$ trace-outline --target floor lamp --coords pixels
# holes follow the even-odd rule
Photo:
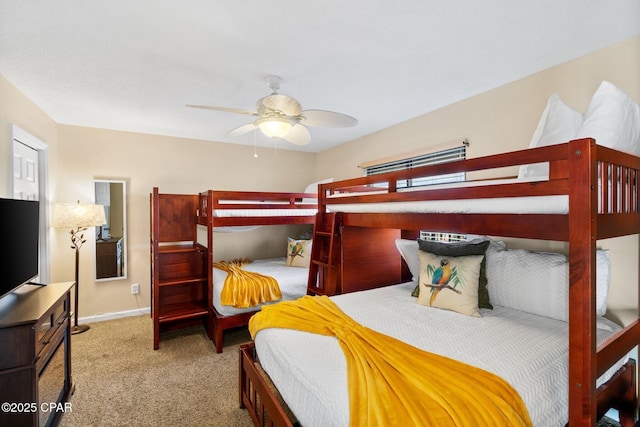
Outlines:
[[[74,324],[71,330],[72,334],[82,333],[91,328],[89,325],[78,325],[79,268],[79,250],[86,241],[84,238],[84,232],[90,227],[101,226],[106,223],[105,214],[103,205],[88,204],[80,204],[79,201],[75,204],[58,204],[56,207],[53,222],[53,226],[57,228],[71,228],[71,248],[75,250],[75,283],[76,287],[75,292]]]

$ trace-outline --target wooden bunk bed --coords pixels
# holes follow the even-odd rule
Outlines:
[[[568,421],[571,426],[592,426],[610,408],[617,408],[623,426],[633,426],[638,410],[635,362],[631,359],[602,385],[596,387],[597,379],[615,363],[626,356],[640,341],[640,316],[598,346],[596,339],[596,247],[598,239],[640,234],[640,158],[595,144],[595,140],[586,138],[555,145],[512,152],[320,185],[318,215],[314,229],[313,255],[308,288],[309,294],[332,295],[389,285],[396,278],[401,283],[400,257],[389,241],[401,235],[414,235],[418,229],[568,242],[569,277],[568,342]],[[294,426],[287,408],[257,360],[255,345],[251,343],[240,348],[239,406],[246,407],[256,425]],[[466,173],[528,164],[548,161],[550,165],[549,179],[528,182],[492,180],[481,185],[412,191],[398,191],[397,182],[406,179],[462,172]],[[365,256],[348,255],[351,249],[373,244],[388,249],[388,257],[398,260],[391,265],[373,262]],[[531,212],[514,212],[512,208],[525,198],[551,197],[560,201],[560,206],[548,211],[538,209],[538,203],[533,203]],[[449,200],[463,201],[464,209],[445,213],[440,210],[412,210],[425,202],[441,203]],[[509,201],[506,208],[493,207],[480,213],[473,212],[474,202],[485,199]],[[389,233],[387,241],[366,231],[396,230],[396,234]],[[367,270],[365,279],[353,274],[355,270]],[[408,209],[386,209],[390,206],[409,205]]]
[[[216,230],[223,228],[227,231],[232,231],[238,228],[273,225],[314,224],[317,207],[317,193],[263,192],[209,190],[198,194],[197,224],[206,227],[207,232],[206,261],[207,280],[208,286],[209,336],[214,342],[218,353],[223,351],[224,330],[246,325],[251,317],[259,308],[241,313],[225,315],[219,313],[213,303],[214,285],[214,270],[213,266],[214,252],[214,234]]]

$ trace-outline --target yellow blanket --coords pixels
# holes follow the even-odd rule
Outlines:
[[[394,425],[421,426],[531,426],[526,407],[518,394],[506,381],[491,373],[449,358],[423,351],[403,342],[365,327],[344,314],[329,298],[305,296],[295,301],[287,301],[265,307],[250,319],[249,328],[253,338],[262,329],[273,327],[295,329],[337,338],[346,358],[350,404],[350,426],[390,426]]]
[[[272,277],[249,271],[243,270],[242,266],[250,262],[247,258],[240,260],[214,262],[213,266],[228,273],[221,293],[221,304],[232,306],[236,308],[243,308],[252,307],[265,302],[277,301],[282,298],[281,292],[277,281]]]

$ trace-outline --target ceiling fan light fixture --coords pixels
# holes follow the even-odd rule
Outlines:
[[[270,117],[268,118],[263,118],[256,121],[255,123],[259,128],[262,132],[262,133],[271,138],[282,138],[290,131],[292,127],[292,123],[288,120],[284,118],[274,117]]]

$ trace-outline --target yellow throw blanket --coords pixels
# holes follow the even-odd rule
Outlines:
[[[287,328],[336,337],[346,357],[350,405],[350,426],[391,426],[395,425],[418,426],[532,426],[526,407],[517,392],[503,379],[491,373],[449,358],[423,351],[403,342],[365,327],[345,314],[326,296],[316,297],[306,296],[294,301],[287,301],[265,307],[250,319],[249,326],[252,337],[265,328]]]
[[[221,293],[221,304],[232,306],[236,308],[243,308],[252,307],[265,302],[276,301],[283,298],[277,281],[272,277],[249,271],[243,270],[242,266],[251,262],[248,258],[240,260],[214,262],[213,266],[228,273]]]

